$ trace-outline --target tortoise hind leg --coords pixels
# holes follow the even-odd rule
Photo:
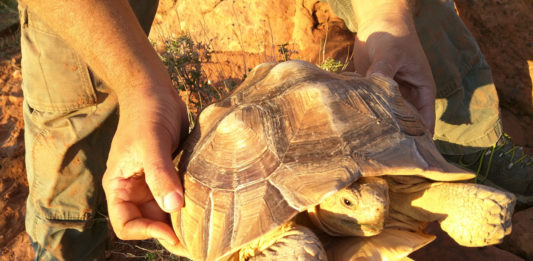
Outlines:
[[[391,187],[391,208],[422,221],[439,221],[442,229],[448,233],[456,242],[464,246],[477,247],[500,243],[505,235],[511,233],[511,218],[516,200],[512,194],[506,193],[493,188],[477,184],[459,183],[429,182],[425,184],[417,184],[419,190],[410,188],[408,193],[404,193],[400,190],[394,191],[394,183]]]
[[[239,260],[242,261],[273,261],[277,260],[282,261],[290,261],[294,260],[303,261],[312,261],[327,260],[327,254],[322,244],[318,238],[309,228],[289,222],[278,229],[267,234],[249,244],[239,251]]]

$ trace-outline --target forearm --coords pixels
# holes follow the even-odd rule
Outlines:
[[[72,0],[68,1],[46,0],[23,0],[30,10],[35,13],[71,46],[90,66],[92,70],[110,86],[117,94],[120,100],[135,88],[171,88],[171,82],[165,69],[146,37],[127,1],[123,0],[104,1],[92,0]]]
[[[387,32],[397,37],[405,36],[409,32],[414,32],[413,13],[413,8],[414,0],[374,0],[370,1],[366,0],[351,0],[354,8],[355,15],[359,29],[358,32],[358,36],[360,39],[364,39],[368,38],[370,31],[364,29],[370,26],[377,27],[390,28]]]

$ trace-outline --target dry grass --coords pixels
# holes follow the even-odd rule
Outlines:
[[[190,259],[174,255],[168,251],[160,244],[156,240],[150,239],[152,240],[130,241],[114,240],[111,245],[109,250],[105,253],[107,254],[106,260],[116,261],[123,260],[137,260],[160,261],[190,261]]]
[[[5,58],[11,56],[15,52],[19,51],[20,41],[20,33],[19,31],[18,20],[17,1],[13,0],[0,0],[0,49],[1,51],[0,58]]]

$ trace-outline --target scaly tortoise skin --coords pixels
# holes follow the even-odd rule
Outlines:
[[[397,85],[387,78],[376,76],[366,78],[353,74],[337,74],[326,72],[309,63],[301,61],[290,61],[279,64],[261,64],[251,71],[247,79],[227,98],[206,108],[199,116],[199,121],[189,136],[179,157],[178,171],[183,178],[185,207],[172,215],[174,230],[194,260],[214,260],[227,258],[251,242],[287,223],[299,213],[314,208],[327,198],[363,177],[391,176],[401,178],[386,181],[394,186],[390,193],[409,192],[412,184],[403,185],[402,176],[415,176],[419,179],[447,182],[472,179],[474,175],[446,163],[435,148],[430,135],[415,110],[401,98]],[[332,248],[339,253],[348,253],[349,249],[340,242]],[[498,211],[505,212],[506,223],[513,201]],[[395,212],[409,212],[401,202]],[[410,192],[420,192],[432,185],[424,185]],[[499,229],[509,233],[510,223]],[[392,240],[384,239],[385,246]],[[397,202],[391,194],[391,202]],[[504,200],[510,201],[506,194]]]

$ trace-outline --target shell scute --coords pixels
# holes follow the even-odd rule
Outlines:
[[[217,252],[210,249],[230,251],[228,247],[232,245],[232,233],[227,233],[234,230],[234,215],[232,211],[228,211],[228,209],[234,209],[237,203],[235,201],[235,194],[233,191],[219,190],[213,190],[210,201],[211,205],[211,213],[209,220],[208,219],[210,231],[209,232],[214,236],[207,237],[208,243],[206,257],[209,252]]]
[[[356,164],[349,158],[341,156],[330,158],[325,158],[321,161],[309,162],[304,163],[296,162],[281,165],[270,177],[271,182],[276,185],[283,195],[285,199],[292,207],[301,211],[305,210],[321,201],[326,197],[338,190],[353,182],[359,178],[361,174]],[[325,161],[329,161],[326,166]]]
[[[264,234],[285,222],[299,212],[292,208],[286,203],[285,199],[278,189],[267,181],[262,181],[256,183],[250,184],[235,191],[235,202],[238,207],[234,209],[234,227],[232,239],[232,247],[238,247]]]

